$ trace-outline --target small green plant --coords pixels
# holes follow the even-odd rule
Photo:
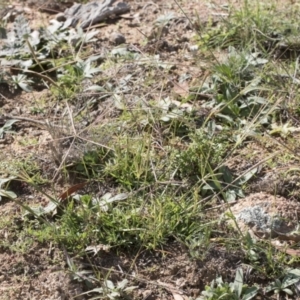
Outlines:
[[[293,295],[293,292],[291,288],[294,284],[298,283],[300,279],[300,269],[292,269],[294,270],[289,270],[282,280],[278,279],[277,279],[270,285],[265,289],[266,293],[273,291],[277,294],[283,292],[289,295]]]
[[[1,76],[7,75],[4,81],[10,83],[15,87],[19,87],[25,91],[30,92],[33,90],[32,85],[34,82],[27,77],[33,73],[42,79],[52,83],[56,88],[61,90],[61,98],[69,98],[79,91],[80,81],[84,78],[91,78],[95,73],[100,72],[98,68],[92,66],[94,61],[100,57],[91,56],[84,61],[79,57],[83,45],[95,41],[95,35],[99,32],[94,30],[85,33],[79,26],[76,30],[71,30],[67,27],[65,27],[63,22],[57,22],[45,28],[40,28],[39,32],[35,31],[30,28],[28,20],[22,15],[15,17],[12,29],[8,30],[7,35],[9,38],[4,40],[0,47],[0,54],[1,60],[5,61],[5,66],[9,66],[17,67],[19,74],[10,76],[7,72],[1,71]],[[52,72],[57,70],[57,77],[61,77],[57,85],[47,74],[37,73],[40,72],[47,72],[50,68]],[[25,69],[26,75],[21,72]],[[63,59],[58,58],[63,55]],[[58,67],[61,63],[62,67]]]
[[[128,285],[128,281],[129,280],[125,279],[115,285],[111,280],[105,280],[100,288],[95,288],[89,291],[82,294],[80,295],[93,294],[100,294],[99,296],[95,296],[91,299],[109,299],[113,300],[122,299],[126,299],[128,298],[128,294],[138,287],[137,286],[133,286],[125,287]]]
[[[0,178],[0,200],[1,202],[2,197],[6,197],[12,199],[16,198],[17,196],[14,192],[10,191],[7,191],[6,187],[13,178]]]
[[[28,159],[18,163],[16,165],[22,172],[27,174],[27,176],[31,178],[31,183],[34,185],[42,185],[47,183],[48,182],[49,182],[47,178],[44,178],[42,172],[41,172],[39,164],[35,162],[32,158],[28,158]]]
[[[19,121],[17,120],[12,120],[14,119],[10,120],[6,121],[6,122],[0,129],[0,139],[3,139],[4,135],[4,133],[8,133],[11,132],[12,126],[15,123]]]
[[[257,295],[258,291],[258,287],[249,287],[245,284],[243,284],[243,272],[242,268],[238,268],[236,272],[236,276],[233,283],[224,283],[221,277],[218,278],[212,282],[210,286],[206,286],[204,291],[203,291],[201,296],[195,300],[220,300],[218,299],[227,300],[248,300],[253,298]]]
[[[12,81],[16,88],[18,86],[22,89],[27,92],[31,92],[32,91],[32,87],[29,85],[33,83],[34,82],[26,77],[28,76],[21,74],[17,74],[19,75],[12,75]]]
[[[58,70],[58,76],[57,74],[58,80],[57,85],[52,87],[52,91],[55,96],[60,99],[67,99],[71,98],[82,90],[82,85],[79,83],[85,78],[92,78],[95,73],[101,72],[99,68],[94,67],[94,62],[98,57],[91,57],[84,61],[79,60],[76,64],[71,64],[63,67]]]
[[[213,99],[206,104],[209,107],[214,107],[215,111],[215,115],[222,123],[229,124],[236,127],[246,119],[251,121],[258,113],[261,117],[269,112],[266,109],[272,105],[261,95],[268,90],[262,84],[261,69],[269,60],[265,59],[259,58],[257,53],[253,53],[241,52],[230,46],[228,58],[222,64],[216,63],[212,69],[212,76],[204,83],[200,89],[200,93],[208,93],[216,95]]]

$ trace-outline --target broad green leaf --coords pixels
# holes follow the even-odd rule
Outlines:
[[[106,280],[105,283],[106,287],[111,290],[113,290],[115,287],[112,281],[110,280]]]
[[[12,120],[5,121],[7,122],[3,125],[4,126],[0,128],[0,138],[2,139],[4,135],[4,133],[10,130],[12,125],[16,122],[18,122],[18,120],[10,119]],[[3,183],[0,178],[0,187],[2,183],[3,185]],[[10,180],[9,178],[8,181]]]
[[[281,284],[281,288],[286,288],[298,282],[299,281],[299,277],[291,277],[291,275],[288,275],[284,277]]]
[[[19,85],[19,87],[23,90],[27,92],[32,92],[32,90],[33,90],[31,86],[30,86],[26,83],[21,82],[17,84]]]
[[[116,291],[114,291],[106,295],[111,299],[114,300],[118,299],[121,295],[120,292]]]
[[[254,286],[255,287],[251,287],[246,289],[242,298],[242,300],[249,300],[253,298],[257,295],[259,288]]]
[[[288,276],[290,274],[296,276],[300,279],[300,269],[292,269],[288,271],[287,274]]]
[[[58,208],[58,203],[53,203],[55,202],[50,201],[48,205],[44,207],[42,206],[30,207],[30,210],[26,210],[26,211],[23,216],[32,215],[36,217],[40,217],[41,216],[50,214],[54,215],[56,212],[57,206]]]
[[[289,295],[293,295],[293,291],[291,289],[285,288],[283,288],[285,289],[281,290]]]
[[[159,119],[164,122],[169,122],[170,121],[170,117],[166,116],[163,116]]]
[[[234,122],[232,118],[230,116],[219,113],[215,114],[220,118],[224,119],[230,123],[233,123]]]
[[[113,95],[115,107],[120,110],[124,110],[126,109],[126,105],[123,102],[123,101],[122,97],[117,94],[115,94]]]
[[[17,196],[14,192],[10,191],[5,191],[7,190],[0,189],[0,201],[2,197],[5,197],[11,199],[15,199]]]
[[[229,203],[234,202],[236,199],[236,194],[234,190],[227,190],[225,193],[225,200]]]
[[[117,288],[123,290],[126,286],[128,284],[128,280],[126,279],[122,280],[122,281],[117,283]]]
[[[238,182],[240,183],[238,184],[243,184],[247,182],[257,173],[258,169],[258,167],[252,169],[246,173],[240,178]]]
[[[93,91],[104,92],[106,91],[103,87],[96,85],[92,85],[94,86],[91,86],[84,90],[87,91]]]
[[[15,177],[12,177],[8,178],[0,178],[0,187],[5,183],[6,183],[14,179],[15,179]]]
[[[231,172],[230,171],[228,167],[224,166],[223,165],[220,169],[221,174],[222,173],[225,183],[231,183],[233,181],[233,177]]]
[[[138,288],[138,286],[130,286],[126,288],[125,287],[124,292],[130,292]]]
[[[243,272],[242,268],[238,268],[236,272],[236,274],[234,282],[234,289],[235,293],[238,295],[239,299],[241,295],[242,294],[243,284]]]

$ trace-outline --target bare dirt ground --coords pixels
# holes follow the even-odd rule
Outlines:
[[[192,55],[189,49],[193,46],[195,33],[190,22],[197,26],[214,19],[215,23],[221,18],[226,18],[227,11],[224,7],[228,4],[225,0],[211,1],[178,1],[180,6],[174,1],[141,1],[127,0],[131,7],[130,14],[112,20],[101,28],[94,47],[99,54],[109,51],[116,45],[115,33],[119,33],[126,39],[126,43],[141,53],[157,54],[177,66],[161,79],[169,83],[163,91],[158,81],[155,90],[152,86],[143,91],[144,95],[149,94],[153,97],[177,93],[184,93],[184,89],[177,86],[178,77],[182,74],[188,73],[192,75],[192,80],[200,82],[206,77],[205,57],[200,65],[196,65],[188,58]],[[222,275],[224,280],[233,278],[238,264],[244,258],[244,253],[240,250],[211,245],[203,255],[204,259],[200,261],[193,260],[181,244],[173,241],[168,247],[158,252],[144,251],[133,257],[126,253],[115,253],[111,252],[93,260],[94,265],[107,271],[114,270],[111,274],[117,280],[122,279],[122,273],[128,274],[139,287],[135,292],[134,299],[186,299],[199,296],[205,285],[210,283],[217,275]],[[72,281],[67,262],[68,257],[62,250],[28,239],[28,247],[13,250],[3,246],[0,249],[0,299],[70,299],[86,290],[84,280]],[[26,159],[38,165],[43,174],[47,174],[49,179],[56,176],[57,167],[51,146],[52,136],[42,123],[47,119],[55,121],[55,114],[61,109],[50,102],[50,92],[45,89],[28,93],[18,91],[10,92],[4,85],[1,89],[0,109],[2,113],[29,119],[15,124],[14,129],[17,134],[6,135],[5,139],[0,140],[0,173],[4,178],[9,173],[8,168],[13,167],[16,161]],[[16,10],[25,14],[33,28],[45,24],[57,13],[73,4],[69,2],[28,0],[12,2]],[[18,195],[18,200],[28,204],[43,204],[48,200],[29,186],[14,182],[14,190]],[[0,216],[1,220],[15,219],[15,230],[18,230],[21,209],[15,202],[2,200],[0,207]],[[181,17],[169,27],[166,32],[158,33],[155,24],[158,17],[170,13]],[[11,236],[12,228],[0,227],[0,238],[4,243],[18,245],[15,235]],[[47,192],[59,194],[67,188],[65,184],[59,184],[60,179],[56,177],[47,187]],[[98,105],[90,122],[97,122],[97,118],[105,108]],[[128,71],[119,69],[115,74],[104,74],[108,76],[121,76]],[[33,112],[43,109],[44,118],[36,117]],[[27,236],[19,236],[20,244],[24,247]],[[232,167],[238,169],[241,165],[241,161],[232,162]],[[135,76],[144,76],[137,69]],[[259,280],[250,276],[249,282]],[[89,297],[81,296],[75,299],[87,299]],[[74,113],[81,107],[73,107]],[[86,262],[81,261],[83,269]],[[33,153],[29,160],[28,153]]]

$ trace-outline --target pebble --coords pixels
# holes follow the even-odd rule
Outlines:
[[[109,39],[110,42],[116,45],[118,45],[126,43],[126,39],[125,39],[124,35],[120,34],[122,33],[116,32],[114,32],[110,34]]]
[[[62,22],[66,21],[66,15],[65,17],[64,13],[58,13],[55,17],[55,18],[58,22]]]

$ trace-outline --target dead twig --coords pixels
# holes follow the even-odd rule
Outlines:
[[[14,119],[16,120],[29,122],[33,124],[37,125],[40,127],[46,128],[46,129],[50,127],[50,128],[52,127],[62,129],[66,129],[66,127],[65,126],[61,126],[53,124],[47,121],[42,121],[26,117],[16,116],[4,114],[1,116],[3,120],[4,119],[9,120]]]

